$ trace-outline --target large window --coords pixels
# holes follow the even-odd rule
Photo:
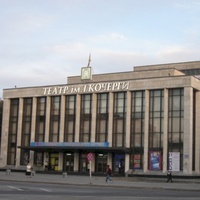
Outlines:
[[[132,149],[133,153],[133,154],[131,157],[131,168],[136,169],[141,169],[143,165],[142,166],[143,161],[144,145],[144,128],[145,108],[145,91],[135,91],[137,92],[132,92],[131,111],[131,136],[130,145]]]
[[[64,141],[67,142],[74,142],[75,132],[75,126],[76,110],[76,96],[74,95],[70,96],[66,96],[65,111],[65,124],[64,137]]]
[[[126,146],[125,142],[126,126],[126,92],[121,92],[119,93],[114,93],[114,112],[113,129],[113,146],[116,147],[124,147]]]
[[[97,110],[96,127],[96,142],[105,142],[107,141],[108,131],[108,108],[109,102],[108,95],[107,93],[105,94],[98,94],[97,97]]]
[[[171,152],[180,152],[180,168],[182,171],[183,167],[183,146],[184,118],[184,90],[179,88],[180,89],[170,89],[169,92],[169,107],[168,122],[169,120],[168,127],[168,151]]]
[[[46,97],[38,97],[37,100],[37,104],[36,119],[36,123],[35,140],[37,142],[44,142],[45,131],[45,127],[46,111]]]
[[[162,90],[153,90],[151,91],[150,92],[150,102],[149,121],[149,147],[151,150],[156,149],[161,149],[163,146],[163,131],[164,113],[164,91]]]
[[[29,146],[30,144],[31,125],[32,111],[32,98],[26,98],[24,99],[23,110],[22,127],[22,133],[21,142],[21,146]],[[26,165],[29,161],[29,152],[26,152],[28,151],[22,149],[21,152],[21,157],[20,164],[22,165]]]
[[[59,140],[59,132],[60,116],[60,96],[54,96],[56,97],[51,97],[51,102],[50,119],[50,127],[49,142],[58,142]]]
[[[7,163],[9,165],[15,165],[16,160],[16,156],[17,140],[17,135],[18,115],[19,103],[19,99],[11,99],[10,104],[10,116],[9,123],[8,140],[8,146]]]
[[[81,109],[80,126],[80,142],[90,142],[91,134],[91,127],[92,111],[92,96],[91,94],[87,94],[85,95],[81,95]]]

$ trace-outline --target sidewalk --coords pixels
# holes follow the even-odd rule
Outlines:
[[[11,174],[6,176],[6,172],[1,171],[0,174],[0,181],[10,181],[31,182],[49,184],[55,184],[78,185],[83,185],[114,187],[124,187],[135,188],[142,189],[140,188],[158,189],[162,189],[183,190],[187,190],[200,191],[200,180],[198,179],[175,179],[174,178],[173,183],[166,183],[166,179],[164,178],[152,178],[124,177],[113,177],[113,183],[106,183],[105,181],[105,177],[95,176],[89,177],[89,175],[87,176],[69,175],[64,176],[60,174],[36,174],[30,178],[26,177],[24,172],[11,172]]]

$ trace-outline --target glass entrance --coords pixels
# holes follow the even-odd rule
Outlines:
[[[74,171],[74,154],[72,153],[67,153],[65,154],[64,155],[64,161],[63,165],[64,163],[63,170],[66,171],[70,172]]]
[[[96,157],[96,172],[103,172],[103,174],[106,170],[107,162],[107,154],[97,154]]]
[[[89,172],[89,162],[87,158],[87,154],[81,154],[80,157],[80,172]]]
[[[124,174],[125,170],[125,155],[123,154],[115,154],[114,157],[114,172],[118,174]]]

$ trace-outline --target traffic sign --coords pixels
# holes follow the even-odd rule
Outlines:
[[[92,153],[88,153],[87,156],[88,161],[92,161],[94,158],[93,154]]]

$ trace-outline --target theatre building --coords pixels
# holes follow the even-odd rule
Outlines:
[[[89,162],[91,162],[91,172],[100,174],[104,172],[108,163],[115,174],[133,173],[166,173],[167,169],[188,175],[200,173],[200,75],[200,62],[184,62],[186,63],[165,64],[133,67],[133,71],[103,74],[91,74],[91,67],[81,68],[79,76],[67,77],[67,84],[33,87],[3,89],[3,110],[2,131],[0,164],[1,168],[25,169],[29,161],[35,170],[58,172],[87,173],[90,167]]]

